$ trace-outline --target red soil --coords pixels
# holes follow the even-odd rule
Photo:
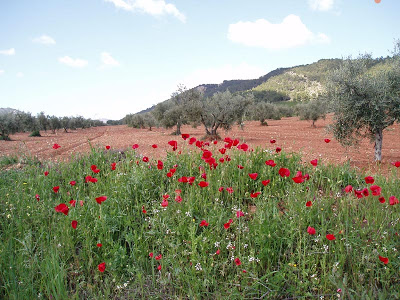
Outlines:
[[[400,123],[385,129],[383,137],[382,164],[377,165],[373,163],[374,152],[373,145],[366,139],[361,142],[358,148],[343,148],[331,135],[326,132],[326,126],[331,123],[331,117],[316,122],[317,128],[311,127],[311,123],[307,121],[300,121],[296,116],[279,120],[268,120],[269,126],[260,126],[259,122],[252,121],[246,122],[243,131],[237,125],[229,132],[219,131],[221,137],[237,138],[254,148],[258,146],[267,149],[274,149],[280,147],[287,152],[302,152],[305,162],[316,158],[322,162],[329,162],[335,164],[341,164],[349,160],[351,165],[375,173],[388,174],[394,167],[389,163],[400,160]],[[138,152],[151,158],[165,157],[166,151],[171,151],[171,147],[166,143],[173,139],[178,140],[178,146],[183,144],[181,137],[171,136],[172,131],[161,128],[155,128],[151,131],[144,129],[135,129],[122,125],[120,126],[107,126],[73,131],[66,133],[61,130],[53,134],[49,132],[41,132],[42,137],[28,137],[28,133],[20,133],[10,136],[12,141],[0,141],[0,156],[7,155],[31,155],[36,156],[41,160],[46,159],[57,160],[67,160],[72,153],[86,152],[90,150],[89,140],[93,146],[99,146],[103,148],[109,144],[113,150],[124,150],[130,148],[135,143],[139,144]],[[187,133],[199,139],[205,135],[202,127],[194,128],[187,126],[183,126],[182,133]],[[58,143],[61,147],[55,151],[52,147],[54,143]],[[151,144],[158,144],[158,149],[152,149]],[[270,139],[276,139],[276,144],[270,144]],[[331,139],[331,143],[324,143],[325,138]]]

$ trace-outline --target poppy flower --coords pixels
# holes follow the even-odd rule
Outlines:
[[[379,199],[378,199],[380,203],[385,203],[386,201],[384,197],[382,196],[383,197],[379,197]]]
[[[212,152],[208,150],[204,150],[202,155],[202,159],[204,160],[208,159],[212,157]]]
[[[362,193],[365,197],[369,196],[369,192],[368,188],[364,188],[362,191]]]
[[[226,153],[226,148],[222,148],[218,150],[222,155]]]
[[[239,258],[235,258],[234,261],[237,266],[241,265],[241,262]]]
[[[390,163],[397,168],[399,168],[400,166],[400,161],[398,161]]]
[[[150,159],[146,156],[145,155],[142,159],[143,162],[148,162],[149,160]]]
[[[106,150],[109,150],[111,147],[108,145],[105,146]]]
[[[52,188],[54,192],[54,193],[58,193],[60,187],[58,186],[56,186]]]
[[[111,163],[110,167],[111,165],[111,170],[115,170],[116,168],[116,163],[115,162]]]
[[[327,138],[323,140],[326,142],[324,143],[329,143],[331,140]]]
[[[216,140],[214,140],[213,143],[215,145],[219,142]]]
[[[182,139],[186,140],[187,139],[191,136],[188,134],[181,134]]]
[[[191,137],[189,140],[189,144],[191,145],[196,142],[196,138],[195,137]]]
[[[377,196],[379,196],[381,193],[381,187],[380,187],[376,185],[372,185],[371,187],[370,185],[370,189],[372,193],[372,195]]]
[[[77,185],[76,184],[76,181],[70,181],[70,185],[73,186]]]
[[[55,149],[57,149],[61,147],[59,144],[55,143],[52,148]]]
[[[93,177],[92,176],[89,180],[90,182],[95,183],[99,180],[98,179]]]
[[[245,216],[243,212],[240,210],[239,209],[236,213],[236,217],[239,218]]]
[[[278,147],[275,149],[276,153],[282,152],[280,151],[283,150],[279,147]]]
[[[298,171],[295,177],[292,178],[292,180],[296,183],[303,183],[304,181],[302,174],[302,172],[300,171]]]
[[[233,140],[233,141],[232,145],[235,146],[237,146],[238,145],[240,141],[237,139]]]
[[[152,147],[153,148],[155,149],[159,147],[158,146],[157,144],[153,144]]]
[[[227,189],[226,187],[226,191],[230,194],[232,194],[234,191],[232,187],[228,187]]]
[[[166,199],[163,199],[162,203],[161,201],[161,206],[163,207],[167,207],[169,203],[168,202]]]
[[[229,155],[226,155],[225,157],[225,161],[229,162],[230,160],[231,162],[231,157],[230,159]]]
[[[395,205],[399,203],[399,200],[394,196],[390,196],[389,199],[389,204],[391,205]]]
[[[101,272],[104,272],[106,267],[105,262],[102,263],[101,262],[98,266],[98,270]]]
[[[157,268],[160,272],[162,268],[162,267],[160,264]]]
[[[276,143],[276,140],[275,139],[271,139],[270,142],[272,144]]]
[[[245,153],[248,149],[249,148],[247,144],[243,143],[243,144],[237,146],[238,149],[241,150],[245,151]]]
[[[199,225],[201,227],[205,227],[209,226],[209,223],[204,220],[202,220]]]
[[[354,192],[357,198],[359,198],[359,199],[363,197],[363,195],[362,191],[358,190],[354,190]]]
[[[182,191],[181,189],[176,189],[175,192],[177,195],[180,195]]]
[[[230,224],[232,223],[228,222],[224,224],[224,228],[227,229],[229,229],[230,228]]]
[[[331,241],[331,240],[335,240],[336,239],[334,235],[332,234],[327,234],[326,237],[327,239]]]
[[[44,176],[48,176],[49,172],[47,171],[45,171],[44,174]]]
[[[189,185],[192,185],[195,180],[195,177],[188,177],[188,181]]]
[[[252,198],[256,198],[262,193],[260,192],[253,192],[255,193],[251,193],[250,196]]]
[[[69,202],[69,204],[72,206],[70,207],[75,207],[76,205],[76,200],[71,199]]]
[[[93,178],[89,175],[85,177],[85,183],[91,182],[90,181],[91,178]]]
[[[374,182],[374,178],[372,176],[369,176],[365,177],[365,182],[368,184],[373,184]]]
[[[316,231],[315,228],[309,226],[307,229],[307,232],[311,235],[315,235]]]
[[[39,194],[36,194],[35,197],[37,201],[40,201],[40,197]]]
[[[80,200],[80,206],[82,207],[84,205],[84,201],[82,200]]]
[[[268,180],[263,180],[262,183],[264,186],[267,186],[270,182],[269,178]]]
[[[250,173],[248,174],[251,179],[256,180],[258,176],[258,173]]]
[[[276,162],[275,164],[274,160],[268,160],[264,162],[266,163],[265,164],[269,166],[274,167],[276,166]]]
[[[160,254],[154,258],[157,260],[158,261],[162,259],[162,254]]]
[[[172,140],[168,142],[169,145],[173,147],[173,151],[176,151],[177,147],[177,141],[173,140]]]
[[[207,177],[207,174],[206,173],[202,173],[201,178],[205,179],[206,181]]]
[[[217,190],[220,192],[222,192],[224,189],[224,187],[221,187]]]
[[[72,228],[74,229],[78,228],[77,227],[78,222],[75,220],[74,219],[71,223]]]
[[[163,166],[163,162],[160,160],[158,160],[157,167],[157,169],[162,170],[164,165]]]
[[[307,201],[306,203],[306,207],[311,207],[312,205],[312,201]]]
[[[214,254],[219,255],[220,253],[220,249],[217,249],[216,253]]]
[[[312,160],[310,162],[314,167],[318,165],[318,160],[316,159]]]
[[[243,169],[245,167],[241,165],[236,166],[240,169]]]
[[[222,158],[219,158],[220,163],[224,163],[225,159],[224,161],[224,158],[220,157]]]
[[[68,215],[69,209],[67,205],[63,203],[59,204],[59,205],[55,207],[55,211],[58,212],[60,212],[66,215]]]
[[[99,248],[103,247],[102,246],[102,244],[101,243],[97,243],[96,247],[97,246]]]
[[[132,149],[134,149],[134,150],[140,147],[139,146],[138,144],[134,144],[133,146],[132,144]]]
[[[96,202],[101,205],[101,203],[105,201],[107,198],[107,196],[101,196],[96,198]]]
[[[179,195],[178,194],[175,198],[175,201],[179,203],[183,202],[182,201],[182,197]]]
[[[153,252],[150,252],[149,255],[150,258],[153,258],[154,255]]]
[[[345,190],[346,193],[348,193],[352,191],[353,189],[354,188],[350,185],[347,185],[344,190]]]
[[[280,168],[278,173],[280,173],[278,174],[282,177],[289,177],[290,175],[290,170],[286,168]]]
[[[389,260],[387,257],[383,257],[379,255],[379,260],[385,264],[385,265],[388,264]]]
[[[173,173],[169,172],[165,175],[170,178],[171,177],[173,176]]]
[[[143,204],[142,209],[142,213],[145,214],[148,212],[146,210]]]

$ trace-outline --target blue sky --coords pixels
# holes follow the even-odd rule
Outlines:
[[[395,39],[400,39],[400,0],[381,0],[379,4],[372,0],[142,0],[0,0],[0,107],[11,107],[36,114],[43,110],[47,115],[66,116],[82,115],[87,118],[120,119],[129,113],[134,113],[167,99],[176,89],[178,84],[184,84],[190,88],[202,83],[219,83],[224,80],[257,78],[276,68],[311,63],[323,58],[340,58],[367,52],[372,53],[374,57],[391,55]]]

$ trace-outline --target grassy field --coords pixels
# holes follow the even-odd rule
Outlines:
[[[179,138],[176,151],[172,150],[164,161],[140,156],[133,148],[122,153],[94,147],[90,154],[72,157],[68,163],[54,163],[28,159],[22,169],[3,170],[0,174],[0,298],[11,299],[298,299],[398,299],[400,295],[399,263],[400,237],[400,220],[398,200],[400,193],[399,169],[394,166],[389,178],[373,174],[360,174],[346,165],[337,166],[327,165],[322,161],[302,163],[298,154],[258,149],[246,149],[246,145],[228,141],[210,145],[192,144]],[[18,160],[12,157],[2,157],[0,165],[15,164]]]

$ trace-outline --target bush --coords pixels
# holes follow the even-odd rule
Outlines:
[[[41,137],[40,131],[39,130],[35,130],[28,136],[31,137]]]

